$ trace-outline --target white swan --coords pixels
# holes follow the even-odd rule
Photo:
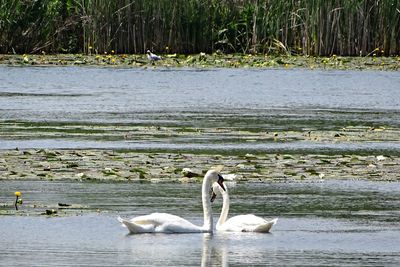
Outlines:
[[[227,219],[229,211],[229,207],[230,203],[229,197],[228,190],[225,184],[223,183],[224,190],[219,190],[218,186],[214,182],[213,187],[213,194],[211,200],[213,202],[217,194],[221,194],[223,199],[223,203],[221,213],[216,225],[216,231],[241,232],[251,232],[268,233],[272,227],[277,221],[277,218],[270,221],[268,221],[260,217],[256,216],[252,214],[242,215],[238,215]]]
[[[136,234],[143,233],[186,233],[209,232],[213,232],[213,225],[211,205],[209,193],[211,185],[215,182],[217,186],[221,186],[221,190],[224,190],[223,177],[214,170],[209,170],[204,177],[202,185],[202,201],[204,218],[204,222],[203,226],[198,226],[178,216],[165,213],[153,213],[148,215],[140,216],[127,220],[123,219],[119,217],[118,220],[129,229],[130,233]]]

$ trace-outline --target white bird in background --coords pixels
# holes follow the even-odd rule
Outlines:
[[[147,50],[147,58],[151,61],[157,61],[161,60],[161,57],[155,54],[154,54],[149,50]]]
[[[149,233],[198,233],[213,232],[213,223],[211,205],[209,190],[214,183],[219,186],[221,186],[221,190],[226,190],[223,188],[223,178],[216,170],[209,170],[204,177],[202,185],[202,200],[204,220],[203,226],[198,226],[178,216],[165,213],[153,213],[148,215],[140,216],[127,220],[123,219],[119,217],[118,219],[123,225],[127,227],[132,234]]]
[[[213,184],[213,194],[211,200],[212,201],[214,200],[217,194],[221,194],[223,198],[223,203],[221,213],[216,225],[216,231],[237,232],[251,232],[268,233],[272,227],[277,222],[278,218],[268,221],[260,217],[256,216],[252,214],[242,215],[238,215],[227,219],[229,211],[229,207],[230,203],[229,197],[228,190],[225,184],[223,184],[224,190],[223,191],[218,188],[216,184]]]

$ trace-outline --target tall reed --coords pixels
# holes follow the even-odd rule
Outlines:
[[[375,51],[379,54],[390,55],[400,54],[400,0],[206,0],[120,0],[114,1],[96,0],[0,0],[0,53],[72,52],[101,53],[113,50],[119,53],[142,53],[148,49],[163,53],[172,52],[186,53],[213,52],[219,50],[226,53],[281,53],[315,55],[368,55]]]

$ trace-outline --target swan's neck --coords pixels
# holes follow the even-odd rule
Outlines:
[[[203,208],[204,222],[203,227],[204,231],[208,232],[212,232],[213,224],[212,214],[210,198],[209,193],[210,185],[210,181],[209,177],[206,176],[203,181],[202,188],[202,202]]]
[[[223,200],[222,208],[220,216],[217,222],[217,228],[225,223],[227,219],[229,211],[230,202],[229,195],[227,189],[227,187],[225,187],[226,191],[224,192],[222,192],[222,196]]]

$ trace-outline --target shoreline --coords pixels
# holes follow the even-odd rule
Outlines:
[[[0,54],[0,65],[11,66],[86,66],[109,67],[136,68],[155,68],[157,67],[176,68],[255,68],[259,69],[268,68],[298,69],[337,70],[367,70],[396,71],[400,70],[400,56],[386,57],[375,56],[361,57],[344,57],[334,55],[330,57],[299,56],[251,54],[207,54],[203,53],[191,55],[167,54],[161,55],[162,61],[150,62],[145,55],[141,54],[94,54],[90,55],[78,54],[56,54],[52,55],[42,54],[28,54],[20,55]]]

